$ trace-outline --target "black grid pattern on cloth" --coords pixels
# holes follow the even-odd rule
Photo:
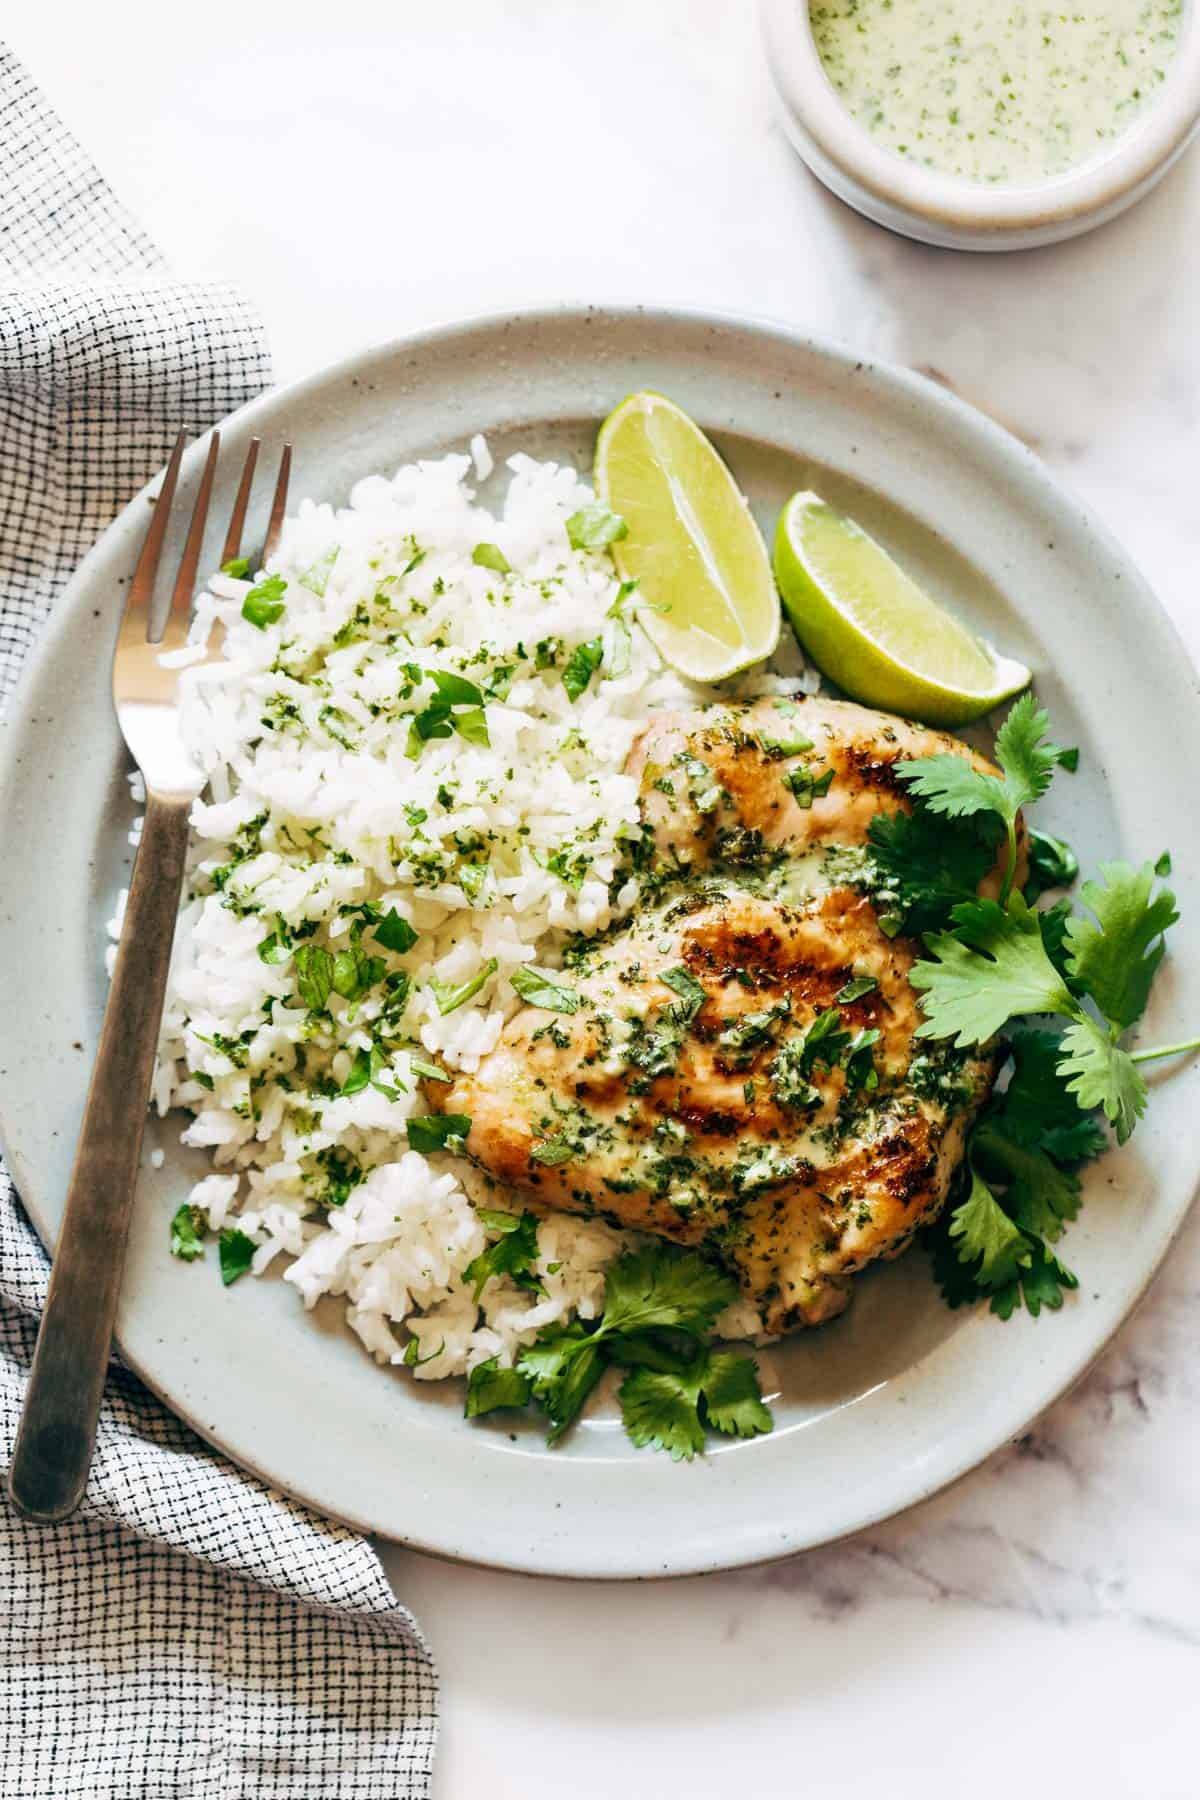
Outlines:
[[[436,1730],[436,1674],[415,1622],[396,1602],[370,1546],[226,1464],[116,1363],[111,1367],[87,1498],[77,1518],[54,1530],[27,1526],[0,1500],[0,1798],[18,1800],[404,1800],[428,1794]],[[178,282],[14,59],[0,44],[0,703],[5,699],[61,588],[100,532],[163,462],[181,425],[196,433],[270,384],[270,363],[256,314],[231,286]],[[0,1167],[0,1455],[9,1459],[48,1276],[47,1259]]]

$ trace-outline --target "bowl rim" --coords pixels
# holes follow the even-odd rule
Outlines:
[[[1182,32],[1171,70],[1158,96],[1135,124],[1100,155],[1043,182],[993,187],[912,164],[876,143],[841,102],[827,78],[812,34],[807,0],[760,0],[761,28],[775,90],[796,126],[844,180],[917,219],[944,227],[1000,235],[1060,224],[1110,211],[1154,180],[1182,150],[1200,120],[1200,0],[1186,0]]]

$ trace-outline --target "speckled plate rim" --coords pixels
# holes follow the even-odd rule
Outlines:
[[[1046,1327],[1022,1319],[1002,1328],[974,1314],[948,1344],[814,1426],[827,1455],[810,1455],[806,1426],[725,1450],[684,1471],[660,1457],[542,1455],[464,1426],[451,1433],[418,1422],[380,1443],[378,1422],[333,1402],[348,1363],[323,1371],[324,1340],[313,1332],[313,1401],[330,1436],[320,1443],[285,1386],[291,1417],[264,1417],[221,1377],[226,1345],[208,1337],[208,1365],[174,1345],[169,1310],[186,1290],[138,1287],[124,1299],[118,1337],[129,1365],[203,1437],[268,1482],[327,1515],[444,1557],[529,1573],[599,1579],[680,1575],[771,1560],[866,1528],[946,1487],[1021,1432],[1081,1376],[1142,1296],[1185,1216],[1200,1175],[1200,1146],[1188,1147],[1200,1083],[1194,1070],[1161,1087],[1148,1127],[1121,1157],[1122,1187],[1137,1198],[1136,1255],[1107,1256],[1106,1217],[1078,1227],[1088,1283],[1099,1291]],[[773,321],[683,311],[566,306],[468,321],[360,353],[245,407],[221,428],[235,453],[248,435],[302,435],[302,421],[403,369],[407,398],[432,361],[498,358],[512,387],[511,418],[521,418],[526,388],[559,372],[575,412],[598,417],[616,390],[644,384],[650,368],[710,425],[800,450],[802,427],[771,419],[770,402],[821,389],[828,413],[878,412],[882,441],[855,473],[875,482],[886,464],[898,489],[949,480],[967,467],[997,499],[993,536],[1009,512],[1071,544],[1093,568],[1097,615],[1062,622],[1088,674],[1087,721],[1113,749],[1104,777],[1113,790],[1122,850],[1145,855],[1171,836],[1192,902],[1176,939],[1170,1013],[1200,1014],[1200,824],[1145,774],[1166,754],[1194,763],[1200,752],[1200,710],[1189,656],[1142,580],[1105,529],[1059,488],[1031,453],[972,409],[910,372],[872,364]],[[103,603],[114,620],[113,588],[137,549],[151,482],[88,556],[56,610],[0,737],[0,840],[14,824],[28,830],[22,792],[36,777],[38,711],[69,690],[81,621]],[[0,1140],[34,1222],[49,1245],[58,1226],[60,1199],[47,1166],[27,1154],[33,1116],[45,1099],[21,1073],[34,1022],[8,1008],[0,1027]],[[36,925],[37,882],[9,895],[0,926],[0,963]],[[1119,715],[1096,696],[1135,680],[1156,702],[1139,720]],[[1000,551],[978,520],[958,521],[958,541],[995,568]],[[220,1290],[210,1309],[214,1329],[243,1330]],[[851,423],[837,441],[811,447],[836,466],[857,434]],[[63,1116],[79,1116],[87,1073],[78,1065]],[[197,478],[202,446],[185,462],[184,486]],[[264,1392],[280,1373],[262,1365]],[[356,1352],[366,1382],[376,1371]]]

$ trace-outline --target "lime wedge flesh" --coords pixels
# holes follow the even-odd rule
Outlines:
[[[691,679],[713,682],[767,658],[777,646],[781,613],[767,551],[757,525],[731,473],[703,432],[674,404],[660,395],[643,391],[628,398],[603,422],[596,447],[595,476],[599,497],[627,522],[628,535],[611,546],[621,576],[638,582],[644,606],[638,618],[665,660]]]
[[[793,495],[780,517],[775,540],[775,570],[784,604],[800,642],[821,671],[855,700],[939,726],[958,726],[980,717],[1027,686],[1032,676],[1024,665],[998,655],[930,598],[867,533],[812,492]]]

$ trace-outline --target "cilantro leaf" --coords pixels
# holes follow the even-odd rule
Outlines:
[[[628,1252],[611,1264],[606,1276],[606,1304],[603,1320],[605,1331],[629,1333],[654,1328],[675,1328],[700,1336],[710,1330],[718,1314],[737,1297],[738,1288],[732,1277],[709,1263],[694,1250],[664,1256],[663,1247]]]
[[[946,1304],[953,1310],[976,1304],[985,1297],[986,1291],[977,1282],[969,1266],[960,1261],[954,1239],[949,1234],[949,1215],[944,1213],[923,1233],[923,1241],[931,1257],[933,1277]]]
[[[453,714],[451,721],[456,732],[467,742],[484,747],[490,747],[490,735],[488,729],[485,709],[481,706],[464,709]]]
[[[483,703],[484,696],[479,686],[468,679],[454,672],[431,669],[427,673],[437,692],[438,701],[449,706],[463,705],[478,706]]]
[[[951,751],[924,758],[899,761],[895,764],[895,773],[933,814],[961,818],[993,811],[1003,818],[1017,809],[1011,805],[1003,778],[981,772],[965,757]]]
[[[680,997],[680,1004],[671,1010],[680,1024],[690,1024],[702,1007],[706,997],[706,990],[691,974],[685,966],[678,965],[662,972],[659,978]]]
[[[245,596],[242,605],[242,616],[259,630],[265,630],[268,625],[275,623],[281,618],[285,610],[283,596],[287,587],[286,579],[278,575],[272,575],[265,578],[251,589]]]
[[[228,1286],[246,1272],[250,1267],[257,1247],[251,1238],[239,1229],[227,1228],[219,1234],[219,1262],[222,1284]]]
[[[1073,993],[1077,992],[1078,986],[1068,968],[1069,950],[1067,939],[1067,926],[1074,912],[1070,900],[1063,899],[1046,908],[1040,909],[1038,914],[1043,942],[1048,957],[1063,978],[1066,985]]]
[[[1035,1319],[1044,1307],[1057,1311],[1063,1306],[1064,1291],[1078,1289],[1078,1279],[1054,1254],[1044,1243],[1037,1241],[1030,1244],[1031,1257],[1028,1267],[1022,1268],[1014,1279],[991,1292],[990,1311],[1002,1320],[1008,1320],[1022,1303]]]
[[[237,579],[246,579],[250,572],[250,559],[245,557],[235,557],[222,564],[220,570],[223,575]]]
[[[467,1418],[478,1417],[499,1409],[523,1408],[530,1400],[531,1388],[529,1378],[518,1369],[501,1366],[495,1356],[473,1367],[469,1374],[465,1412]]]
[[[366,955],[356,944],[349,948],[337,951],[332,958],[331,989],[349,1002],[356,1002],[386,974],[386,966],[382,959]]]
[[[632,665],[632,636],[629,626],[621,616],[613,618],[606,636],[605,670],[609,679],[618,679],[628,674]]]
[[[1019,811],[1043,796],[1063,753],[1061,747],[1045,740],[1050,720],[1030,694],[1024,694],[1014,705],[997,734],[995,752],[1003,773],[999,777],[980,771],[965,757],[950,753],[895,764],[896,775],[937,814],[961,818],[992,812],[1004,821],[1008,843],[1008,861],[1001,899],[1007,899],[1016,866],[1016,819]]]
[[[771,1412],[762,1399],[756,1362],[754,1357],[729,1350],[709,1351],[702,1380],[705,1420],[714,1429],[725,1434],[744,1438],[769,1432],[773,1425]]]
[[[794,1109],[807,1109],[819,1103],[821,1094],[808,1078],[817,1067],[831,1070],[849,1054],[854,1040],[854,1055],[865,1051],[873,1074],[869,1051],[879,1032],[860,1033],[856,1042],[842,1026],[839,1010],[835,1007],[819,1012],[804,1030],[784,1043],[769,1066],[772,1093],[777,1104]],[[855,1085],[866,1085],[867,1071],[860,1062],[855,1071]]]
[[[491,872],[489,863],[470,863],[462,862],[458,870],[458,882],[472,906],[481,899],[487,889]]]
[[[791,1009],[787,995],[761,1010],[740,1014],[720,1032],[716,1040],[715,1059],[718,1067],[727,1073],[747,1069],[753,1062],[759,1050],[775,1038],[779,1024]],[[834,1016],[836,1022],[838,1016],[835,1009]]]
[[[782,736],[759,732],[758,737],[759,745],[771,759],[802,754],[815,749],[815,741],[795,729]]]
[[[1003,1209],[990,1188],[976,1170],[972,1169],[970,1190],[966,1198],[952,1213],[949,1225],[950,1236],[957,1241],[957,1255],[963,1263],[974,1266],[974,1281],[986,1288],[999,1287],[1015,1279],[1020,1268],[1028,1266],[1031,1260],[1030,1247],[1023,1233]]]
[[[445,983],[436,977],[430,976],[429,985],[440,1015],[445,1016],[464,1004],[480,991],[498,968],[498,959],[492,956],[475,975],[458,984]]]
[[[628,1436],[636,1446],[665,1449],[675,1461],[692,1459],[704,1449],[705,1434],[699,1411],[699,1390],[697,1382],[687,1374],[637,1367],[626,1376],[619,1391],[623,1423]]]
[[[425,1356],[421,1355],[419,1339],[412,1335],[407,1342],[401,1359],[403,1366],[411,1368],[420,1368],[437,1359],[445,1349],[445,1340],[440,1341],[438,1347]]]
[[[1078,1289],[1078,1279],[1043,1243],[1032,1245],[1029,1266],[1020,1270],[1019,1281],[997,1291],[992,1297],[991,1310],[1001,1318],[1009,1318],[1016,1305],[1015,1289],[1019,1285],[1021,1299],[1032,1317],[1037,1318],[1044,1306],[1051,1310],[1058,1310],[1063,1306],[1064,1290]]]
[[[1058,1167],[1042,1149],[1014,1143],[997,1123],[983,1122],[973,1134],[972,1152],[986,1176],[996,1177],[1008,1183],[1004,1206],[1011,1218],[1028,1233],[1051,1242],[1058,1240],[1066,1223],[1078,1215],[1082,1187],[1078,1176]]]
[[[566,520],[566,533],[573,549],[600,550],[628,536],[628,526],[625,520],[600,502],[594,502],[578,510]]]
[[[548,1441],[555,1444],[574,1419],[610,1363],[632,1370],[621,1389],[622,1412],[633,1442],[664,1446],[675,1456],[692,1456],[703,1448],[705,1427],[744,1437],[771,1429],[771,1416],[761,1399],[754,1359],[729,1351],[713,1351],[695,1341],[710,1330],[719,1312],[737,1293],[737,1282],[696,1253],[663,1244],[621,1256],[607,1271],[604,1313],[595,1326],[576,1319],[569,1324],[548,1326],[519,1355],[517,1368],[535,1402],[548,1414]],[[516,1243],[532,1216],[480,1213],[483,1220],[505,1234],[483,1254],[491,1259]]]
[[[987,1041],[1012,1017],[1030,1013],[1075,1013],[1076,1007],[1063,979],[1048,958],[1040,935],[1039,916],[1017,895],[1011,895],[1007,909],[991,899],[956,905],[952,915],[956,935],[944,933],[926,940],[933,960],[917,962],[909,977],[923,997],[924,1022],[916,1029],[919,1037],[952,1038],[960,1049]]]
[[[1079,864],[1074,852],[1066,842],[1047,833],[1032,829],[1028,832],[1028,874],[1023,894],[1030,904],[1048,890],[1072,885],[1079,873]]]
[[[854,1034],[848,1043],[842,1057],[842,1065],[845,1071],[847,1086],[850,1091],[872,1091],[879,1086],[879,1077],[874,1062],[873,1047],[881,1039],[881,1032],[875,1028],[863,1028]]]
[[[1125,1144],[1144,1111],[1147,1101],[1147,1088],[1141,1073],[1128,1052],[1120,1048],[1108,1033],[1087,1015],[1081,1015],[1068,1026],[1062,1037],[1063,1058],[1059,1067],[1082,1110],[1101,1107],[1115,1129],[1118,1143]]]
[[[947,820],[921,807],[912,813],[881,814],[872,819],[867,831],[871,857],[882,880],[883,896],[896,911],[898,929],[915,936],[944,926],[954,905],[975,898],[980,884],[994,862],[997,831],[990,819]]]
[[[1044,741],[1049,727],[1049,715],[1038,706],[1032,694],[1026,693],[1017,700],[999,729],[995,745],[996,758],[1004,771],[1004,783],[1013,812],[1042,798],[1049,786],[1055,769],[1070,752],[1052,742]]]
[[[849,1005],[875,991],[878,986],[877,978],[870,976],[856,976],[847,981],[834,997],[839,1005]]]
[[[296,947],[294,958],[299,998],[311,1012],[325,1009],[333,984],[334,959],[327,950],[309,942]]]
[[[588,1333],[577,1319],[566,1327],[549,1327],[541,1333],[535,1343],[521,1351],[518,1368],[529,1378],[534,1396],[546,1412],[550,1421],[547,1441],[554,1445],[578,1415],[603,1373],[606,1365],[599,1333]]]
[[[1016,1036],[1010,1044],[1015,1066],[1003,1099],[1001,1114],[1004,1132],[1015,1144],[1037,1146],[1059,1162],[1069,1164],[1090,1160],[1102,1153],[1107,1140],[1093,1115],[1081,1111],[1076,1096],[1068,1088],[1061,1072],[1059,1040],[1045,1031],[1025,1031]]]
[[[636,1365],[623,1381],[619,1394],[625,1428],[633,1443],[667,1450],[674,1460],[690,1460],[704,1448],[705,1425],[723,1433],[745,1438],[771,1430],[773,1420],[761,1397],[755,1359],[737,1352],[702,1349],[697,1353],[672,1355],[655,1345],[646,1356],[637,1341],[624,1347],[626,1355],[632,1350]],[[623,1359],[619,1349],[614,1360]]]
[[[410,923],[399,914],[395,908],[391,908],[387,915],[373,923],[374,937],[381,946],[397,954],[404,954],[413,947],[418,940],[418,935]]]
[[[365,1090],[370,1083],[372,1070],[372,1053],[359,1048],[355,1054],[351,1069],[341,1088],[341,1094],[347,1096]]]
[[[407,1052],[411,1072],[420,1079],[444,1083],[451,1083],[453,1078],[448,1072],[423,1057],[411,1048]]]
[[[413,716],[410,721],[405,753],[409,760],[419,759],[424,742],[437,738],[444,739],[452,736],[453,732],[448,708],[435,702]]]
[[[575,702],[586,690],[603,660],[603,639],[599,637],[578,644],[572,652],[562,672],[562,682],[571,701]]]
[[[486,568],[502,575],[511,574],[511,564],[496,544],[484,541],[476,545],[472,553],[472,562],[476,565]]]
[[[410,1148],[423,1154],[430,1154],[443,1149],[457,1151],[468,1136],[472,1122],[470,1116],[455,1114],[437,1114],[409,1118],[406,1123],[407,1140]]]
[[[207,1230],[207,1218],[202,1208],[185,1202],[177,1210],[172,1218],[170,1228],[170,1253],[182,1260],[194,1260],[205,1255],[204,1235]]]
[[[473,1296],[476,1300],[489,1280],[506,1275],[519,1286],[529,1291],[542,1293],[542,1285],[533,1271],[538,1257],[537,1218],[533,1213],[526,1212],[520,1215],[491,1214],[493,1220],[504,1219],[503,1225],[493,1224],[492,1228],[500,1232],[495,1241],[469,1263],[463,1272],[464,1281],[473,1284]]]
[[[306,571],[299,576],[300,581],[309,591],[321,598],[325,595],[329,578],[340,551],[340,546],[333,545]]]
[[[488,747],[490,743],[483,692],[476,684],[451,671],[421,671],[418,665],[412,665],[418,675],[427,674],[437,691],[433,700],[410,720],[405,756],[412,760],[419,759],[424,743],[432,739],[447,739],[456,732],[469,742]]]
[[[1164,888],[1151,898],[1155,875],[1150,862],[1137,869],[1122,861],[1101,865],[1101,881],[1088,881],[1081,890],[1081,898],[1095,916],[1093,920],[1077,914],[1067,922],[1068,968],[1113,1026],[1122,1030],[1133,1024],[1144,1011],[1152,981],[1165,951],[1164,933],[1178,918],[1173,892]]]
[[[575,1152],[571,1144],[561,1137],[553,1137],[538,1142],[531,1148],[529,1155],[532,1162],[545,1166],[557,1166],[571,1160]]]
[[[805,1030],[800,1045],[801,1065],[803,1072],[807,1073],[817,1067],[834,1068],[848,1047],[851,1035],[842,1028],[840,1014],[835,1007],[818,1012]]]
[[[559,1013],[572,1014],[578,1010],[582,999],[576,990],[556,982],[553,978],[526,965],[522,965],[513,971],[510,981],[515,991],[531,1006]]]
[[[834,778],[834,769],[828,768],[819,772],[805,766],[797,766],[786,772],[782,777],[783,785],[790,791],[801,810],[811,810],[814,800],[827,796]]]
[[[274,933],[261,940],[258,946],[258,956],[266,965],[277,965],[288,961],[292,954],[292,946],[286,928],[280,920]]]

